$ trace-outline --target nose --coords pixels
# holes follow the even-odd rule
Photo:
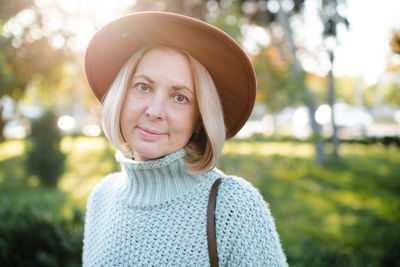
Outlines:
[[[145,115],[151,119],[154,120],[160,120],[164,119],[165,115],[165,108],[166,102],[163,96],[161,95],[154,94],[149,100],[145,111]]]

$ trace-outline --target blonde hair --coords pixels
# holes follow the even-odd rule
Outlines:
[[[183,55],[188,59],[193,77],[196,97],[201,118],[201,128],[195,131],[184,148],[186,151],[185,163],[189,172],[193,174],[199,174],[207,172],[215,167],[221,154],[222,149],[226,139],[226,132],[223,115],[223,110],[217,90],[211,76],[204,66],[187,52],[183,50],[165,46],[157,45],[155,46],[143,47],[132,56],[121,69],[104,97],[102,115],[102,126],[107,138],[114,147],[119,150],[127,157],[133,157],[133,149],[126,142],[121,132],[120,120],[120,116],[126,93],[128,87],[139,63],[144,54],[152,49],[170,49]]]

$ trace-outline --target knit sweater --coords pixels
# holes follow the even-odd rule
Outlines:
[[[206,220],[209,192],[214,181],[220,177],[224,177],[219,187],[216,205],[215,216],[217,247],[220,266],[287,266],[273,219],[267,205],[260,194],[250,183],[239,177],[227,176],[217,169],[201,175],[191,175],[186,170],[184,162],[185,151],[181,149],[160,159],[140,162],[127,158],[117,151],[116,157],[122,166],[122,172],[108,175],[97,185],[88,198],[85,222],[83,256],[83,266],[209,266]]]

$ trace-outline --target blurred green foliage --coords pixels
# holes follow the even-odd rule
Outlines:
[[[343,159],[340,164],[324,167],[313,165],[309,151],[305,151],[305,143],[292,143],[280,144],[281,152],[277,152],[274,143],[256,142],[236,142],[228,145],[230,153],[223,156],[219,166],[228,173],[234,173],[248,179],[258,188],[271,207],[284,248],[291,266],[400,266],[400,213],[400,150],[395,146],[348,144],[343,144],[341,148]]]
[[[337,165],[322,167],[316,166],[313,162],[313,147],[310,143],[289,141],[269,142],[261,139],[257,141],[230,141],[225,146],[219,167],[227,173],[241,176],[252,182],[260,191],[270,206],[290,266],[399,266],[400,216],[400,150],[395,146],[387,146],[379,144],[343,144],[340,151],[343,156],[343,161]],[[39,186],[30,178],[26,179],[26,172],[19,166],[23,161],[24,153],[22,141],[10,141],[0,144],[0,245],[0,261],[11,258],[30,259],[41,266],[70,266],[80,263],[82,243],[82,214],[87,196],[96,183],[107,173],[118,170],[113,151],[102,138],[65,137],[62,142],[62,150],[68,154],[66,171],[60,180],[58,190]],[[45,245],[29,246],[38,242]],[[81,207],[76,209],[75,203]]]
[[[78,208],[72,208],[68,215],[62,212],[64,208],[65,201],[65,195],[54,190],[38,188],[34,190],[30,188],[12,190],[13,196],[8,193],[1,190],[2,194],[0,201],[1,206],[0,211],[0,266],[80,266],[81,262],[83,226],[83,212]]]
[[[384,84],[382,87],[379,91],[381,91],[384,99],[387,103],[393,105],[391,106],[396,106],[400,105],[400,84],[395,82],[390,82],[392,83]]]
[[[27,150],[26,167],[28,174],[37,175],[42,185],[52,187],[56,186],[59,178],[64,170],[64,162],[66,157],[60,148],[60,144],[62,136],[57,124],[57,118],[53,112],[50,110],[46,112],[39,118],[33,121],[31,128],[31,135],[29,139],[29,145]]]
[[[257,94],[258,99],[266,104],[269,110],[274,113],[281,110],[289,105],[297,105],[303,102],[303,93],[301,85],[304,81],[306,76],[303,72],[299,73],[297,79],[293,80],[290,70],[290,63],[283,60],[277,47],[272,46],[265,49],[254,59],[254,66],[257,76]]]

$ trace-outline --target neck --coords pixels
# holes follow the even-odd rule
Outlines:
[[[199,183],[199,179],[187,172],[184,162],[185,151],[181,149],[162,158],[154,160],[142,161],[136,161],[128,158],[117,151],[116,158],[121,164],[125,176],[122,185],[121,197],[130,205],[137,206],[144,206],[155,205],[170,201],[179,196],[193,189]]]

